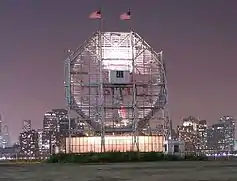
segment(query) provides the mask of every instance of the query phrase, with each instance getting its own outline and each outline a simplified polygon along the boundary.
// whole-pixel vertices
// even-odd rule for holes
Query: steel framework
[[[69,55],[65,61],[65,83],[66,97],[69,111],[74,110],[80,116],[82,120],[89,124],[95,131],[101,135],[101,144],[104,145],[104,135],[118,133],[133,133],[134,137],[134,148],[139,149],[137,136],[143,132],[143,128],[152,122],[163,123],[165,140],[167,141],[170,133],[169,126],[169,121],[166,108],[168,95],[167,90],[166,69],[163,57],[163,52],[156,53],[152,48],[143,38],[133,31],[127,32],[103,32],[97,31],[89,39],[85,41],[83,45]],[[128,72],[128,80],[120,83],[111,81],[112,71],[120,72],[120,70]]]

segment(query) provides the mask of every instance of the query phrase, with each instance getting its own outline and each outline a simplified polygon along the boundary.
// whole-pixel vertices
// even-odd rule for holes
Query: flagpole
[[[105,145],[104,136],[105,132],[104,123],[104,99],[103,80],[103,48],[102,50],[103,44],[103,32],[102,34],[103,28],[103,17],[102,8],[98,9],[100,10],[95,11],[90,14],[90,19],[99,20],[98,29],[96,32],[96,36],[97,34],[98,38],[96,41],[96,50],[98,51],[97,55],[98,53],[99,71],[99,75],[97,73],[97,76],[99,76],[99,85],[98,84],[99,91],[98,95],[97,100],[100,99],[99,103],[97,106],[100,108],[98,112],[99,112],[99,119],[101,123],[100,125],[101,139],[101,152],[105,151]]]
[[[101,18],[99,20],[99,31],[102,32],[103,30],[103,17],[102,8],[100,8]]]
[[[103,42],[103,14],[99,20],[99,55],[100,63],[99,67],[100,85],[100,98],[101,106],[100,104],[101,110],[100,109],[101,126],[101,152],[104,152],[105,150],[105,130],[104,123],[104,100],[103,79],[103,72],[102,74],[103,68],[102,69],[103,59],[103,48],[102,50]],[[100,8],[100,12],[102,12],[102,8]]]
[[[134,38],[132,25],[131,18],[131,9],[129,8],[125,15],[127,15],[123,18],[122,19],[129,22],[127,22],[127,23],[130,35],[130,39],[131,45],[130,43],[131,48],[132,60],[132,87],[133,97],[132,101],[133,107],[133,141],[133,148],[134,152],[135,150],[139,152],[138,128],[137,121],[137,117],[136,94],[136,84],[134,80],[135,80],[135,67],[134,44]]]
[[[128,23],[129,31],[132,32],[133,31],[132,27],[132,23],[131,19],[132,20],[130,16],[130,19],[129,18]],[[131,10],[129,7],[128,12],[129,13],[130,13],[129,15],[131,16]]]
[[[101,19],[99,21],[99,31],[102,32],[103,30],[103,7],[102,9],[103,5],[103,0],[100,0],[99,4],[101,16]]]

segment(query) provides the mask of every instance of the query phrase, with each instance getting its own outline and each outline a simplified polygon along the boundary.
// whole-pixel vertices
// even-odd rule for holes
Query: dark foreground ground
[[[93,165],[62,164],[26,164],[22,165],[18,164],[0,164],[0,181],[210,181],[208,180],[217,181],[237,181],[237,161],[226,161],[222,162],[216,161],[199,162],[161,162],[139,163],[121,163],[115,164]]]

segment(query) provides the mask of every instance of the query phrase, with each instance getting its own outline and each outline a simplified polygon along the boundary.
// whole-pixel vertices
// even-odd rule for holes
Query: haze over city
[[[8,0],[1,0],[0,5],[0,81],[1,85],[0,94],[0,112],[4,112],[4,120],[8,125],[12,141],[17,140],[21,127],[22,120],[31,118],[34,128],[41,128],[44,113],[54,108],[62,108],[66,106],[64,97],[63,72],[64,60],[67,56],[67,49],[74,49],[81,44],[98,28],[98,22],[89,20],[88,15],[102,5],[105,22],[105,31],[128,31],[128,23],[119,21],[119,14],[131,7],[132,17],[130,24],[156,51],[164,50],[167,69],[169,101],[169,107],[171,118],[175,124],[179,123],[181,118],[191,115],[204,119],[213,124],[220,116],[227,115],[237,116],[236,105],[237,100],[236,95],[237,89],[236,80],[237,74],[236,70],[237,24],[235,17],[237,17],[237,0],[220,0],[198,1],[181,0],[177,1],[168,0],[151,0],[138,3],[134,0],[127,1],[123,0],[115,2],[107,0],[100,1],[92,0],[86,1],[70,0],[52,1],[44,0],[37,1],[27,0],[22,1]]]

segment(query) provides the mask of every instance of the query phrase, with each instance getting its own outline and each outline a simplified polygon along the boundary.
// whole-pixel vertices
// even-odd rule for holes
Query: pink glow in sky
[[[167,63],[170,113],[175,124],[179,123],[180,118],[191,115],[206,119],[211,123],[215,122],[221,115],[230,115],[237,116],[236,104],[237,100],[237,73],[236,69],[237,65],[237,21],[236,0],[219,0],[199,1],[181,0],[177,1],[169,0],[150,0],[146,3],[135,0],[122,0],[118,2],[107,0],[100,1],[92,0],[88,1],[80,0],[42,0],[38,1],[26,0],[22,1],[10,0],[0,0],[0,111],[4,111],[4,118],[9,127],[12,140],[16,140],[21,128],[22,119],[31,119],[35,128],[42,127],[43,113],[54,108],[61,108],[65,107],[63,80],[63,62],[67,55],[66,50],[76,48],[96,30],[98,23],[88,19],[88,15],[102,4],[103,5],[104,27],[106,31],[123,31],[128,30],[129,24],[118,19],[120,14],[131,7],[132,17],[130,24],[156,51],[164,50],[165,59]]]

